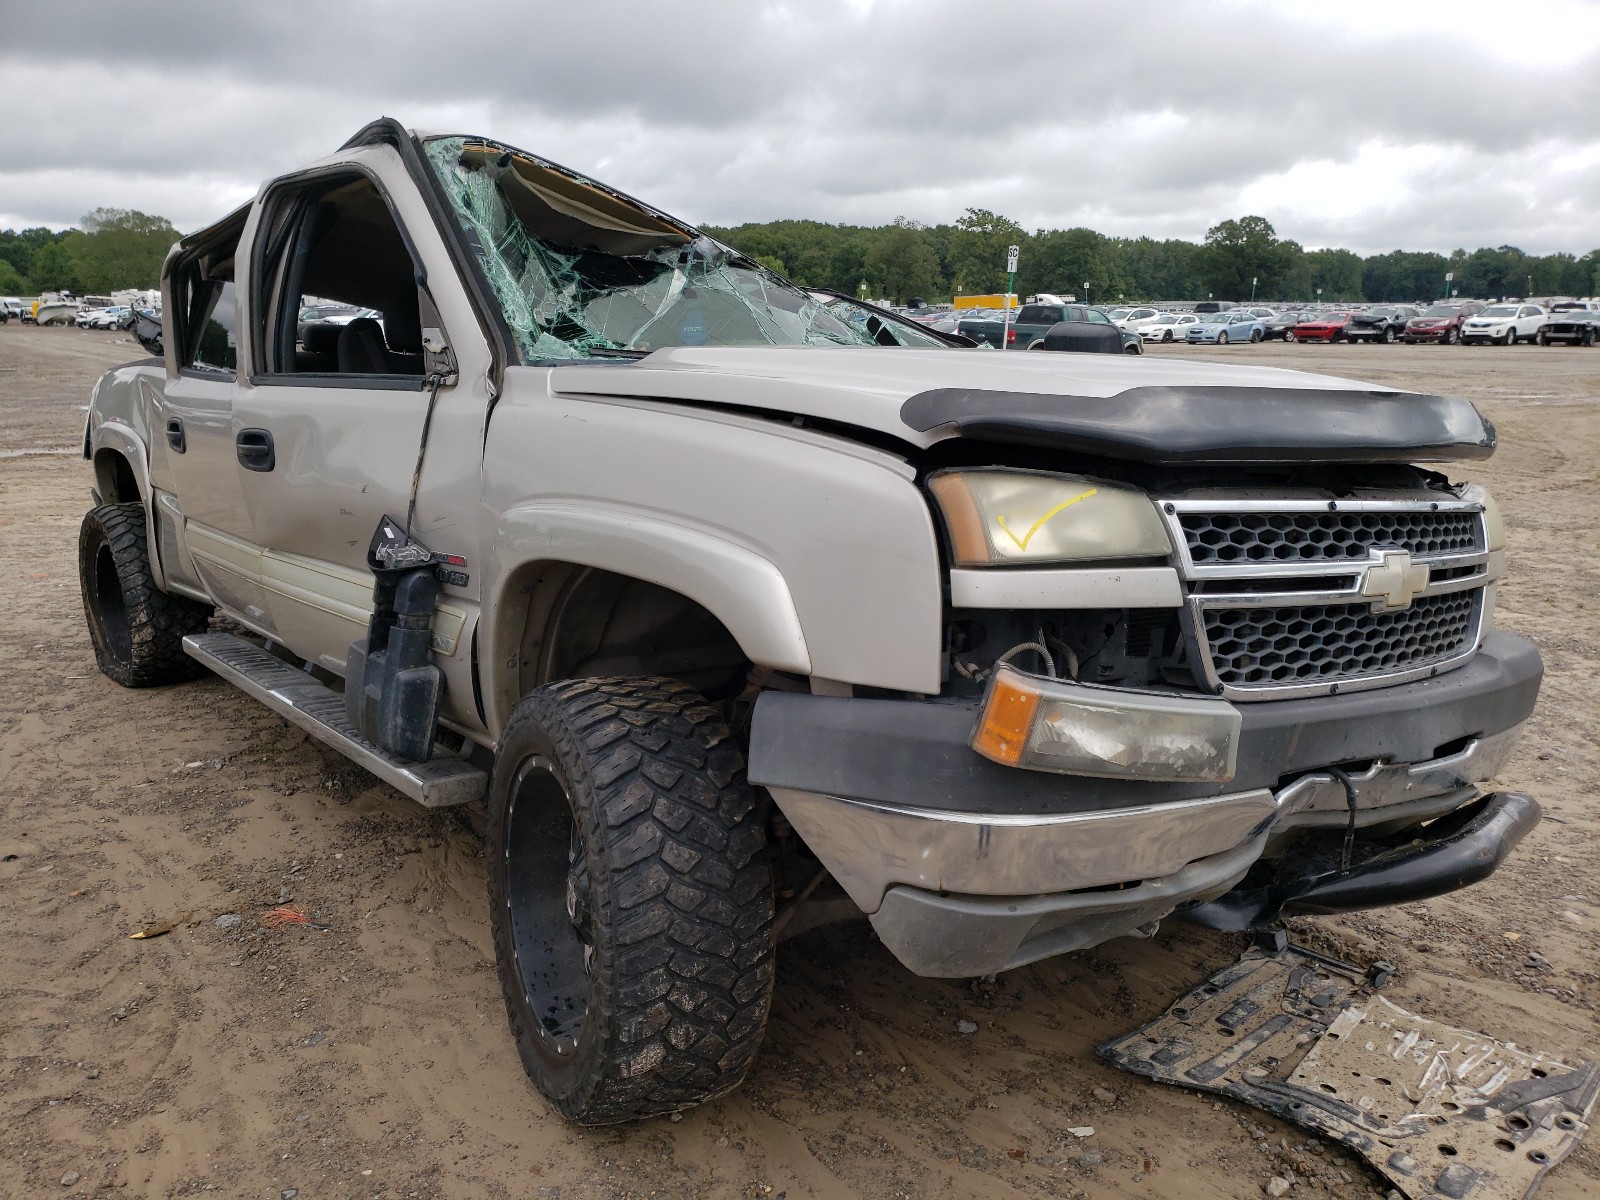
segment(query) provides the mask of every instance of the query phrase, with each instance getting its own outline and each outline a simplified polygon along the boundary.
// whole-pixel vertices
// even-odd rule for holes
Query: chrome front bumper
[[[777,787],[769,789],[785,816],[863,913],[876,913],[887,890],[896,885],[975,896],[1025,896],[1127,884],[1173,875],[1188,865],[1260,838],[1264,854],[1290,833],[1303,828],[1344,828],[1350,819],[1343,785],[1329,773],[1311,772],[1276,791],[1263,789],[1121,809],[1044,815],[995,815],[883,805]],[[1512,753],[1522,726],[1472,741],[1456,754],[1417,764],[1377,764],[1350,776],[1358,793],[1357,828],[1421,821],[1451,810],[1471,799],[1474,783],[1496,776]]]
[[[1312,771],[1275,790],[1262,789],[1120,809],[1043,815],[978,814],[879,804],[774,787],[771,794],[793,826],[904,964],[921,975],[955,977],[985,974],[1118,937],[1145,932],[1181,905],[1212,901],[1237,885],[1257,862],[1301,830],[1346,828],[1352,820],[1343,783],[1327,772]],[[1494,777],[1509,759],[1521,731],[1521,725],[1473,740],[1454,754],[1412,764],[1377,763],[1349,776],[1356,790],[1355,827],[1376,833],[1441,816],[1478,800],[1477,782]]]

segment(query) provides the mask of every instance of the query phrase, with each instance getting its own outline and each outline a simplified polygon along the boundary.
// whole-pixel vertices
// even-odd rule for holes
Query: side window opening
[[[257,330],[268,375],[395,377],[420,379],[424,372],[416,262],[381,191],[367,176],[353,174],[322,180],[279,197],[266,223],[266,257]]]
[[[179,319],[177,355],[180,370],[218,377],[234,377],[238,364],[238,326],[235,287],[235,254],[246,216],[242,211],[216,227],[215,236],[201,242],[176,269],[174,279],[174,301]]]

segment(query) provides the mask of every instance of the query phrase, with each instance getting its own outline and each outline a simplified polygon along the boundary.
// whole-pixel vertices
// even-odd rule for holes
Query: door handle
[[[183,422],[181,417],[171,417],[167,420],[165,429],[167,441],[174,452],[181,454],[186,452],[186,436]]]
[[[236,450],[239,463],[248,470],[260,472],[271,472],[275,466],[275,451],[273,439],[269,430],[258,428],[241,429],[236,436]]]

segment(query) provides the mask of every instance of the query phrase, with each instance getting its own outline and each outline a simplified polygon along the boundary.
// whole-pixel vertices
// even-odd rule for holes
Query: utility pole
[[[1252,283],[1251,302],[1254,303],[1256,296],[1256,292],[1258,281],[1258,277],[1252,277]]]

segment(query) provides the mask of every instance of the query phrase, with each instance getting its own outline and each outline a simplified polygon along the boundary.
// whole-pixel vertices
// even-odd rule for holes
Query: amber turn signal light
[[[971,743],[973,749],[996,762],[1014,766],[1019,763],[1027,744],[1041,698],[1039,692],[1024,685],[1022,678],[1015,672],[1003,672],[995,679],[990,691],[981,720]]]

